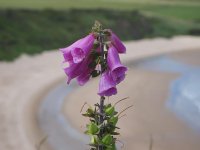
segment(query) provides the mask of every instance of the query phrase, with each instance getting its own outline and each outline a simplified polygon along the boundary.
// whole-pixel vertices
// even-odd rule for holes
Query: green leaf
[[[112,106],[110,103],[104,106],[104,110]]]
[[[105,114],[109,116],[112,116],[115,111],[115,109],[112,105],[111,107],[109,107],[105,109]]]
[[[95,116],[95,112],[91,107],[87,109],[86,113],[82,114],[82,115],[86,117],[90,117],[94,118]]]
[[[97,136],[92,135],[91,137],[90,144],[91,144],[95,145],[99,143],[98,142]]]
[[[113,124],[115,126],[117,124],[118,120],[118,116],[114,117],[116,116],[111,117],[108,121],[108,122]]]
[[[111,145],[113,142],[113,137],[109,134],[108,134],[104,136],[102,140],[102,143],[106,145]]]
[[[87,109],[87,113],[89,114],[93,114],[94,112],[94,111],[91,107]]]
[[[87,129],[89,130],[87,130],[89,134],[95,134],[99,132],[99,129],[96,123],[92,122],[88,125],[87,124]]]

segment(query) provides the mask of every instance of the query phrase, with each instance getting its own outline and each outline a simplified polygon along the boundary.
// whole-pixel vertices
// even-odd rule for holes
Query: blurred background
[[[200,35],[200,17],[199,0],[106,0],[108,1],[102,0],[0,0],[0,33],[0,60],[12,60],[17,57],[22,53],[34,54],[46,50],[50,50],[65,46],[80,37],[88,33],[95,20],[99,20],[103,24],[105,28],[111,28],[120,36],[122,40],[136,40],[144,38],[161,37],[170,37],[176,35]]]
[[[87,120],[80,115],[80,108],[86,100],[92,105],[100,100],[96,93],[98,86],[98,78],[91,80],[85,87],[78,87],[75,81],[70,85],[66,85],[66,77],[62,69],[61,63],[63,59],[58,49],[67,46],[90,32],[95,20],[100,21],[105,28],[110,28],[124,41],[127,48],[127,55],[121,56],[122,60],[129,68],[126,81],[118,87],[118,95],[108,99],[113,103],[117,100],[129,96],[129,100],[120,105],[119,111],[133,103],[134,108],[126,113],[127,117],[120,120],[121,134],[117,149],[133,150],[200,150],[200,96],[199,92],[200,78],[200,0],[194,0],[0,0],[0,123],[0,150],[74,150],[89,149],[87,145],[89,138],[83,134]]]

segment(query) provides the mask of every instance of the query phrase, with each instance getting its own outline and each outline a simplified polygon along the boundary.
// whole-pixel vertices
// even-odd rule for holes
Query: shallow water
[[[136,68],[137,67],[149,70],[158,71],[167,72],[176,73],[180,73],[182,74],[193,71],[194,70],[200,69],[198,67],[183,63],[173,59],[168,56],[164,55],[165,56],[160,56],[148,58],[144,60],[140,61],[139,60],[136,64]]]
[[[189,123],[189,125],[196,129],[200,131],[200,91],[199,93],[200,87],[200,69],[196,70],[194,70],[190,72],[184,73],[181,77],[176,80],[172,82],[171,86],[171,90],[170,97],[167,103],[167,106],[177,113],[177,115],[185,120]]]
[[[170,93],[168,101],[166,102],[166,106],[169,110],[173,111],[176,115],[176,116],[185,121],[188,125],[197,130],[200,131],[200,66],[193,66],[179,61],[174,59],[170,58],[170,56],[158,56],[160,57],[155,57],[151,58],[141,61],[136,64],[136,67],[141,68],[147,70],[160,71],[168,73],[180,73],[180,77],[179,77],[171,82],[171,86],[169,88]]]
[[[62,107],[65,99],[68,94],[73,90],[75,85],[73,83],[69,86],[67,86],[65,82],[52,89],[44,99],[39,109],[38,118],[39,124],[45,134],[46,134],[48,142],[52,147],[53,149],[58,150],[66,150],[79,149],[86,148],[86,144],[89,140],[87,136],[81,133],[72,126],[68,120],[67,120],[62,112]]]

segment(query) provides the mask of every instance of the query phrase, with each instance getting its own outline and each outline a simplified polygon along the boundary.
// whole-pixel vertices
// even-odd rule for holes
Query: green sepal
[[[105,114],[109,116],[112,116],[114,114],[115,110],[116,109],[112,106],[105,109]]]
[[[102,143],[106,145],[111,145],[113,142],[113,137],[109,134],[108,134],[104,136],[102,140]]]
[[[96,123],[92,122],[90,124],[86,125],[86,126],[88,130],[87,129],[86,134],[92,134],[93,135],[98,133],[99,132],[99,128]]]
[[[90,107],[89,107],[86,112],[85,114],[81,114],[86,117],[90,117],[94,118],[95,116],[95,111]]]
[[[104,112],[105,110],[106,109],[112,106],[110,103],[104,106]]]
[[[108,121],[108,122],[113,124],[115,126],[117,124],[118,120],[118,116],[112,116]]]
[[[91,137],[90,144],[95,145],[99,144],[98,143],[98,139],[97,136],[92,135]]]

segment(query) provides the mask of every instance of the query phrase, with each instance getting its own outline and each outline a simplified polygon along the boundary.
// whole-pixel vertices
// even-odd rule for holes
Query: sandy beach
[[[160,150],[186,150],[190,149],[194,150],[198,150],[200,146],[199,141],[200,135],[196,134],[194,130],[187,126],[185,122],[175,116],[175,114],[166,108],[166,102],[168,98],[169,94],[169,88],[171,81],[177,78],[180,75],[176,73],[165,73],[153,71],[143,70],[138,69],[130,66],[127,74],[127,78],[125,82],[118,86],[118,95],[113,97],[107,98],[106,103],[110,102],[115,103],[116,101],[128,96],[129,100],[126,101],[117,107],[117,111],[119,112],[133,103],[134,107],[130,109],[125,113],[127,117],[123,117],[119,122],[119,124],[121,135],[119,139],[125,144],[123,149],[128,150],[132,149],[147,150],[149,149],[150,141],[153,140],[153,149]],[[76,126],[82,133],[88,120],[80,115],[80,107],[86,102],[90,105],[92,105],[99,101],[99,97],[95,93],[98,88],[98,79],[88,84],[84,88],[80,87],[69,95],[70,96],[66,97],[65,104],[63,111],[66,115],[66,117],[72,124],[72,126]],[[85,111],[88,106],[83,110]]]
[[[124,150],[136,149],[139,150],[148,150],[150,141],[153,140],[153,150],[198,150],[200,146],[200,136],[184,122],[176,117],[173,112],[168,111],[165,107],[165,103],[168,97],[169,85],[171,81],[179,76],[179,73],[166,73],[142,69],[134,66],[134,62],[152,56],[163,54],[168,54],[171,58],[193,65],[200,65],[199,55],[200,47],[200,37],[180,36],[170,39],[157,38],[155,39],[148,39],[131,42],[126,42],[127,50],[127,55],[123,55],[122,59],[124,63],[128,64],[129,68],[127,75],[127,80],[118,86],[119,94],[109,99],[110,103],[128,96],[131,98],[118,107],[119,111],[133,103],[134,107],[126,112],[127,116],[120,119],[121,135],[119,138],[125,145]],[[45,97],[53,88],[62,83],[65,83],[66,76],[61,68],[62,57],[59,51],[51,51],[32,56],[23,55],[13,62],[0,62],[0,126],[0,150],[35,150],[40,141],[47,135],[41,127],[38,118],[38,111]],[[80,115],[80,108],[86,100],[91,105],[98,102],[99,98],[96,94],[98,87],[98,79],[93,79],[85,87],[77,87],[65,97],[64,105],[60,111],[74,128],[81,133],[84,129],[84,125],[87,120]],[[54,150],[48,140],[42,146],[40,150]],[[57,130],[56,128],[51,130]],[[192,57],[187,57],[189,55]]]

